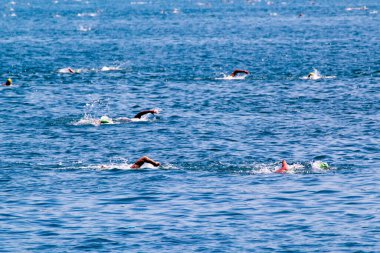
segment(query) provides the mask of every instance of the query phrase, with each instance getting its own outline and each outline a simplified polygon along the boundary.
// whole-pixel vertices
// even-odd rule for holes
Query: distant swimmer
[[[307,78],[310,79],[315,79],[316,78],[316,74],[313,72],[312,72],[308,74]]]
[[[81,70],[79,69],[73,69],[69,67],[68,69],[67,67],[67,70],[68,72],[73,74],[77,74],[81,73]]]
[[[75,69],[68,67],[67,68],[63,68],[58,70],[58,73],[65,74],[76,74],[81,73],[81,69]]]
[[[12,79],[8,78],[5,83],[2,84],[2,86],[11,86],[12,84]]]
[[[289,167],[286,161],[284,160],[282,160],[282,167],[274,172],[277,173],[286,173],[289,169]]]
[[[241,73],[244,74],[248,75],[249,73],[249,71],[245,70],[241,70],[237,69],[233,71],[230,75],[231,77],[235,77],[236,75]]]
[[[129,168],[137,169],[142,167],[144,163],[148,163],[151,164],[156,167],[160,166],[160,163],[155,161],[150,158],[146,156],[144,156],[140,158]]]
[[[150,110],[148,110],[142,111],[138,113],[132,118],[131,119],[126,117],[124,117],[118,118],[114,120],[105,115],[100,118],[99,123],[100,124],[114,124],[115,122],[117,123],[122,121],[123,122],[128,121],[126,122],[134,121],[138,121],[143,116],[150,113],[153,114],[158,114],[160,110],[154,109]]]

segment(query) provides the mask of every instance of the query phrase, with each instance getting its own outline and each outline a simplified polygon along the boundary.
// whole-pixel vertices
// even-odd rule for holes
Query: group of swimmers
[[[146,163],[151,164],[156,167],[160,166],[160,163],[155,161],[147,156],[142,156],[144,157],[139,158],[135,163],[130,166],[131,169],[136,169],[140,168]],[[147,114],[158,114],[159,112],[158,110],[154,109],[152,110],[145,110],[138,113],[132,118],[118,118],[119,121],[132,121],[141,119],[141,117]],[[285,160],[284,161],[283,159],[281,168],[277,169],[274,173],[285,173],[289,170],[289,166]],[[249,71],[245,70],[236,69],[228,76],[233,77],[234,77],[238,75],[238,74],[249,75]],[[101,124],[112,124],[114,121],[110,118],[106,116],[102,116],[99,121],[98,123]],[[4,86],[11,86],[12,84],[12,79],[8,78],[5,83],[1,84]],[[315,75],[312,71],[307,77],[309,79],[313,79]],[[70,68],[68,68],[69,72],[72,73],[78,73],[78,72]]]
[[[142,167],[145,163],[151,164],[155,167],[159,167],[160,165],[160,163],[155,161],[152,159],[146,156],[142,156],[144,157],[139,158],[135,163],[130,166],[131,169],[138,169]],[[280,169],[275,170],[275,173],[279,173],[281,174],[285,173],[289,171],[289,167],[286,161],[287,160],[282,160],[282,165]]]
[[[151,164],[155,167],[161,166],[159,165],[161,164],[146,156],[142,156],[144,157],[139,158],[135,163],[130,166],[131,169],[138,169],[142,167],[145,163]],[[157,114],[159,110],[146,110],[138,113],[131,119],[127,119],[133,121],[133,119],[141,119],[141,117],[147,114]],[[281,168],[276,170],[275,173],[285,173],[289,170],[289,166],[285,160],[284,161],[283,159]],[[104,116],[100,119],[100,124],[107,124],[112,123],[107,119],[103,118]],[[244,71],[245,72],[240,72],[240,70],[238,70],[233,72],[234,76],[238,73],[243,73],[248,74]]]
[[[249,71],[245,70],[236,69],[228,76],[232,78],[233,78],[237,76],[239,74],[248,75],[250,74]],[[67,67],[67,71],[72,74],[77,74],[81,72],[79,70],[75,70],[69,67],[68,69]],[[5,83],[2,84],[2,86],[11,86],[12,84],[12,79],[10,78],[8,78]],[[317,74],[313,72],[312,72],[308,74],[307,79],[315,79],[317,75]]]

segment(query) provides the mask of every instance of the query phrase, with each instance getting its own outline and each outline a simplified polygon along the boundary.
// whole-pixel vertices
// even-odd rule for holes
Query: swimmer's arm
[[[152,159],[146,156],[144,156],[140,158],[130,167],[133,168],[137,168],[135,169],[141,168],[141,166],[145,163],[149,163],[156,167],[160,166],[160,163],[155,161]]]
[[[286,173],[289,169],[289,167],[286,161],[284,159],[282,162],[282,167],[279,169],[274,172],[276,173]]]
[[[233,77],[237,75],[235,74],[242,73],[247,74],[248,76],[249,72],[250,71],[242,70],[237,69],[236,71],[235,69],[231,75]]]
[[[275,173],[286,173],[287,169],[281,168],[277,170],[276,169]]]
[[[145,115],[150,113],[155,114],[159,112],[156,110],[145,110],[147,111],[142,111],[135,115],[133,118],[137,118],[139,119],[144,115]]]

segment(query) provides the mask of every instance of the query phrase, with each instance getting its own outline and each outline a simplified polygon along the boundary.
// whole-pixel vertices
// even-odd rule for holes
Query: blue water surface
[[[166,1],[36,0],[3,1],[0,13],[0,82],[12,77],[13,86],[0,86],[0,252],[380,252],[379,142],[380,138],[380,3],[376,0],[347,1],[233,0]],[[140,111],[158,107],[161,113],[139,122],[120,122],[100,125],[96,123],[101,116],[130,118]],[[163,166],[153,169],[130,170],[128,165],[145,155],[161,162]],[[234,69],[245,69],[251,72],[245,79],[225,80]],[[283,158],[296,168],[286,174],[274,173]],[[328,162],[330,169],[315,169],[315,161]],[[320,72],[320,78],[312,81],[306,78],[310,72]],[[67,73],[68,66],[80,73]]]

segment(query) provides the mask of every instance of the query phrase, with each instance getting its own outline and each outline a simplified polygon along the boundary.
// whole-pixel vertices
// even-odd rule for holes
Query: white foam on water
[[[311,72],[307,75],[300,78],[300,79],[305,80],[311,80],[328,79],[333,79],[337,77],[335,76],[325,76],[321,75],[321,74],[318,70],[314,68],[313,71],[314,72]]]
[[[78,31],[85,32],[91,31],[93,29],[89,26],[81,25],[78,27]]]
[[[369,9],[365,6],[360,6],[362,7],[348,7],[344,10],[348,11],[363,10],[367,10]]]
[[[217,80],[243,80],[248,76],[246,75],[237,75],[233,77],[234,76],[222,74],[225,76],[218,78],[214,78]]]
[[[91,117],[87,115],[84,116],[84,117],[77,121],[72,123],[72,125],[77,126],[89,125],[98,126],[101,124],[99,119],[96,119]]]
[[[132,168],[133,164],[134,163],[123,162],[121,163],[116,163],[102,164],[94,166],[93,167],[93,168],[101,170],[115,170],[113,169],[122,170],[132,170],[151,169],[157,169],[161,167],[156,167],[155,166],[149,163],[145,163],[139,168]]]
[[[134,1],[129,3],[132,5],[143,5],[147,4],[147,2],[141,1]]]
[[[116,66],[104,66],[99,70],[103,72],[110,71],[120,71],[121,69],[120,67]]]
[[[310,163],[312,171],[318,173],[322,173],[327,171],[332,170],[332,167],[325,162],[321,161],[313,161]]]
[[[80,17],[94,17],[98,16],[98,13],[78,13],[77,16]]]

